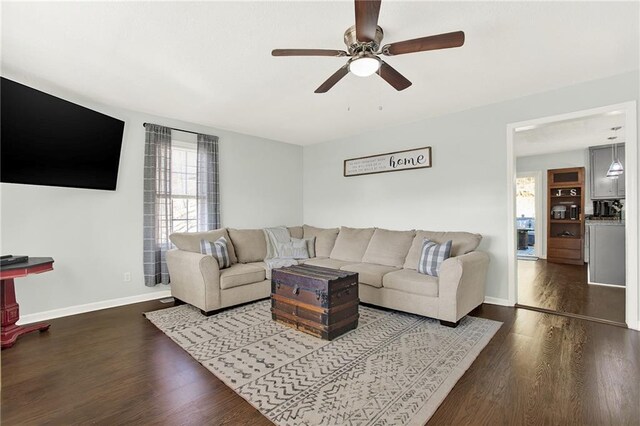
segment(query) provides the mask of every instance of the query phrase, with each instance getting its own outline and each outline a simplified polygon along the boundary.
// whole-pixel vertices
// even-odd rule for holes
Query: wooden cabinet
[[[578,168],[569,168],[548,170],[547,204],[548,208],[547,217],[547,262],[560,263],[583,265],[584,235],[584,182],[585,170],[582,166]]]
[[[624,174],[617,178],[610,178],[606,176],[613,159],[613,144],[598,146],[589,148],[590,156],[590,181],[591,199],[618,199],[625,198],[625,187]],[[625,144],[617,144],[617,148],[618,158],[623,165],[625,164]]]

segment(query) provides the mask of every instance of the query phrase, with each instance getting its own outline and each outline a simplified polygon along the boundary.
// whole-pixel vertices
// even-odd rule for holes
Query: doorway
[[[638,295],[637,176],[637,118],[635,101],[621,104],[511,124],[507,125],[507,140],[509,191],[508,195],[509,223],[509,301],[519,307],[587,319],[639,329]],[[558,216],[565,211],[560,198],[549,198],[550,188],[547,178],[548,171],[562,168],[584,169],[584,206],[576,214],[574,201],[567,206],[566,213],[584,224],[589,223],[581,233],[573,232],[580,227],[574,223],[566,225],[571,232],[557,233],[564,218],[552,216],[552,209]],[[588,235],[588,229],[596,225],[605,225],[595,219],[617,220],[617,237],[608,239],[623,248],[616,260],[623,259],[622,267],[608,265],[599,271],[624,270],[622,285],[607,286],[607,280],[594,280],[594,267],[600,264],[588,256],[606,250],[589,248],[589,241],[594,242],[594,238]],[[626,188],[626,194],[604,196],[590,193],[603,182],[613,183],[603,172],[592,172],[594,152],[598,149],[605,150],[611,141],[611,129],[621,127],[618,141],[626,155],[624,173],[614,188]],[[572,238],[560,243],[571,243],[573,259],[569,262],[557,261],[558,252],[570,252],[556,247],[560,236]],[[616,210],[607,211],[607,217],[598,217],[601,205],[616,206]],[[529,142],[528,147],[522,150],[522,141]],[[603,227],[598,227],[593,234],[598,234]]]
[[[518,238],[517,243],[517,256],[518,260],[534,261],[539,259],[541,255],[541,248],[538,242],[542,240],[541,225],[541,205],[540,201],[543,194],[541,187],[541,172],[518,172],[516,180],[516,225]]]

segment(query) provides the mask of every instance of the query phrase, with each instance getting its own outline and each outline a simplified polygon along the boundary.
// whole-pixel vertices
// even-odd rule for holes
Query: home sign
[[[425,147],[407,150],[375,155],[344,160],[344,176],[349,177],[361,175],[391,172],[396,171],[424,168],[428,168],[432,166],[431,147]]]

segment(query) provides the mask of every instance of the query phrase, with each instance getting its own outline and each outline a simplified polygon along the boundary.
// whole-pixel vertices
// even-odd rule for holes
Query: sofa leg
[[[215,311],[208,311],[200,310],[201,314],[207,317],[208,317],[216,313],[217,311],[213,310]]]
[[[452,328],[456,328],[459,325],[460,321],[452,322],[441,320],[440,319],[440,323],[443,327],[444,326]]]

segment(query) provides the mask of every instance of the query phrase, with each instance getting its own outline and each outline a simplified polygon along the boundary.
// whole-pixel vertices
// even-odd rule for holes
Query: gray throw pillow
[[[305,259],[309,258],[309,255],[307,247],[307,242],[303,239],[298,239],[292,238],[290,242],[284,243],[278,243],[277,246],[278,258],[285,259]]]
[[[439,270],[442,262],[450,257],[452,244],[452,239],[442,244],[438,244],[428,239],[424,239],[422,246],[421,254],[417,269],[418,272],[424,274],[436,277],[438,277]]]
[[[214,242],[206,240],[201,240],[201,253],[203,254],[210,255],[216,259],[219,265],[219,269],[223,269],[231,266],[231,262],[227,245],[227,240],[223,237],[221,237]]]

